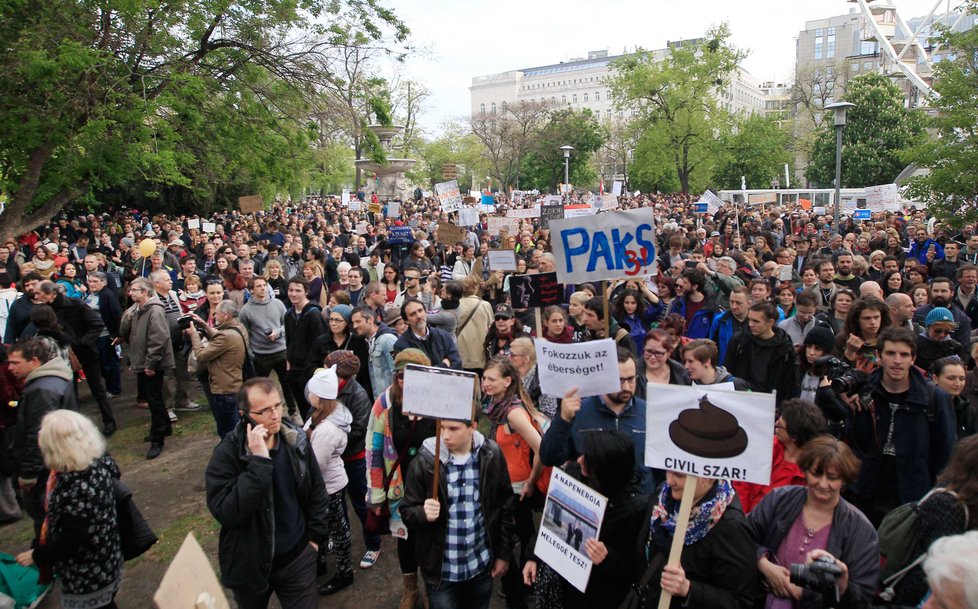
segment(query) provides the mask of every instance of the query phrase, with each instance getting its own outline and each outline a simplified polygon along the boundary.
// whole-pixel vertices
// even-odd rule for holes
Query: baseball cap
[[[508,319],[516,317],[513,308],[509,304],[501,303],[496,306],[495,311],[495,317],[503,317]]]

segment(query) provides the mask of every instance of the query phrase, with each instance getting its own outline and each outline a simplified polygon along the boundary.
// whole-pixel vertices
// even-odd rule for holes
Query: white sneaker
[[[359,564],[361,569],[367,569],[372,567],[377,561],[381,552],[380,550],[368,550],[364,555]]]
[[[189,401],[183,405],[175,407],[173,410],[178,411],[185,411],[192,412],[200,410],[202,407],[201,405],[191,401]]]
[[[178,417],[175,411],[172,408],[167,410],[170,422],[176,422],[178,421]]]

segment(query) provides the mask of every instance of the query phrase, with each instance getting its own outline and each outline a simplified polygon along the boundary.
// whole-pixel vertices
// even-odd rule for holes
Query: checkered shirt
[[[445,470],[448,498],[448,517],[442,573],[443,580],[451,582],[462,582],[472,579],[486,570],[491,563],[484,518],[481,507],[480,472],[478,454],[473,452],[464,463],[455,463],[453,457],[449,457]]]

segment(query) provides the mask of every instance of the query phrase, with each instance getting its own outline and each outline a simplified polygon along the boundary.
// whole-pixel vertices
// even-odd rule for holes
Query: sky
[[[700,37],[709,28],[724,21],[730,23],[733,44],[750,52],[743,66],[759,80],[783,82],[792,75],[795,53],[795,39],[807,21],[845,14],[859,5],[841,0],[804,0],[796,3],[753,0],[699,0],[684,2],[624,0],[491,0],[458,1],[440,0],[391,0],[387,3],[412,30],[414,44],[423,51],[407,60],[401,70],[404,75],[424,84],[431,91],[421,123],[429,137],[437,135],[444,120],[468,115],[470,104],[469,88],[472,77],[555,63],[575,57],[586,57],[589,51],[608,49],[610,56],[638,46],[648,49],[664,48],[668,40]],[[893,0],[903,20],[927,15],[936,0]]]

